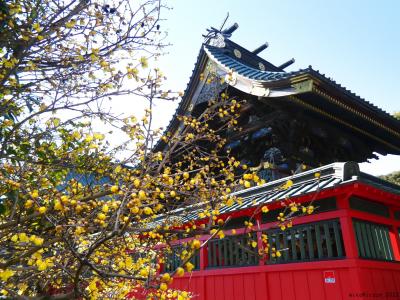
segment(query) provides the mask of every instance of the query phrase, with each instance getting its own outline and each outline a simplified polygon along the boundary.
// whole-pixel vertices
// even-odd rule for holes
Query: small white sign
[[[336,282],[335,273],[334,271],[324,271],[324,282],[328,284],[334,284]]]

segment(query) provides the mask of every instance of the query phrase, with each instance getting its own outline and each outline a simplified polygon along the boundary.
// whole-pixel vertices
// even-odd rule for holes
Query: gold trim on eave
[[[399,151],[400,149],[400,148],[385,141],[369,133],[364,131],[359,128],[352,125],[327,113],[326,112],[311,105],[298,98],[295,96],[289,96],[289,100],[290,99],[300,104],[323,115],[351,128],[365,135],[382,143],[394,149]]]
[[[312,90],[321,96],[341,107],[357,115],[382,128],[390,132],[395,135],[395,136],[400,137],[400,133],[399,133],[394,130],[383,125],[371,118],[350,107],[349,106],[344,104],[338,100],[324,92],[314,86],[313,86]]]

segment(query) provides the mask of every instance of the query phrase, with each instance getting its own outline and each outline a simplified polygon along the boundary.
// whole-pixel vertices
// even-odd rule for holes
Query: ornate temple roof
[[[201,83],[200,74],[207,72],[207,66],[212,65],[218,75],[227,78],[226,83],[232,88],[261,99],[285,103],[296,106],[300,106],[318,116],[324,120],[328,120],[366,139],[370,145],[374,145],[374,151],[383,154],[400,154],[400,122],[391,115],[342,86],[310,66],[296,71],[286,72],[284,68],[293,63],[293,59],[280,66],[275,65],[258,56],[260,51],[250,51],[230,40],[230,35],[223,32],[216,32],[202,45],[191,77],[177,110],[166,131],[173,133],[178,129],[179,122],[175,116],[188,114],[198,104],[198,100],[201,95],[204,84]],[[161,150],[164,146],[162,140],[156,145],[155,150]]]
[[[374,112],[381,114],[389,118],[395,124],[398,126],[400,122],[391,115],[373,104],[357,95],[330,78],[321,73],[317,70],[313,69],[311,65],[307,68],[301,69],[295,71],[287,72],[283,70],[274,71],[265,69],[265,71],[247,64],[243,61],[234,58],[230,55],[230,51],[225,48],[219,48],[205,44],[203,47],[209,58],[222,67],[254,82],[267,83],[274,87],[273,83],[278,84],[278,83],[289,84],[293,82],[293,79],[298,78],[303,75],[309,75],[326,83],[338,89],[343,93],[353,98],[355,101]],[[300,92],[293,90],[293,95]],[[234,47],[234,43],[230,41],[231,47]],[[260,58],[260,64],[263,64]]]

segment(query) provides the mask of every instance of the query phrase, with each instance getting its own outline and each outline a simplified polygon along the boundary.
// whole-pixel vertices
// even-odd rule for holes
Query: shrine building
[[[176,116],[196,114],[204,110],[210,97],[225,90],[232,96],[245,101],[239,120],[242,131],[228,133],[227,149],[241,162],[257,169],[260,175],[268,183],[235,192],[243,201],[221,209],[219,218],[230,220],[225,228],[225,239],[213,238],[191,258],[196,269],[182,277],[174,278],[173,287],[191,292],[199,300],[259,300],[391,299],[400,299],[400,186],[388,182],[360,171],[358,164],[381,154],[400,155],[400,121],[310,66],[296,71],[284,71],[294,60],[276,66],[258,55],[269,45],[267,43],[252,51],[233,42],[230,38],[237,25],[224,30],[210,29],[200,50],[191,78],[174,117],[166,129],[173,134],[183,127]],[[285,198],[298,203],[313,203],[315,211],[295,218],[291,227],[283,230],[277,226],[277,218],[283,209],[281,203]],[[200,208],[195,207],[176,211],[173,216],[185,224],[206,222],[199,217]],[[166,258],[164,271],[173,271],[182,262],[173,250]],[[256,254],[263,245],[264,236],[268,239],[272,255],[262,257]],[[206,84],[208,78],[215,74],[227,80]],[[253,230],[249,233],[244,224],[253,216]],[[261,205],[268,205],[269,214],[255,210]],[[246,247],[249,239],[257,241],[250,252]],[[287,189],[279,188],[289,180],[293,183]],[[161,151],[165,146],[161,140],[155,148]],[[175,250],[190,237],[176,242]],[[211,236],[201,236],[200,241],[205,241]]]

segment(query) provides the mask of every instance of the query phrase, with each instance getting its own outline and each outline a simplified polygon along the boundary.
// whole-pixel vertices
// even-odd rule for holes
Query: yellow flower
[[[149,273],[147,269],[145,268],[144,268],[139,271],[141,272],[139,272],[141,276],[146,277],[147,277]]]
[[[142,190],[141,189],[138,193],[138,196],[140,200],[142,200],[146,199],[146,193]]]
[[[251,174],[244,174],[243,177],[243,179],[248,180],[252,180],[253,179],[253,175]]]
[[[140,63],[142,67],[143,68],[147,68],[148,66],[148,62],[147,58],[143,56],[143,57],[140,58]]]
[[[103,213],[99,213],[97,216],[98,219],[103,221],[104,220],[106,219],[106,215]]]
[[[282,187],[283,189],[287,189],[291,187],[293,185],[293,181],[292,180],[288,180]]]
[[[66,28],[73,28],[75,26],[76,22],[75,20],[72,20],[70,21],[65,24]]]
[[[185,266],[187,271],[190,272],[194,269],[194,265],[192,263],[188,262],[185,264]]]
[[[157,152],[155,156],[155,160],[158,161],[162,161],[163,159],[162,153],[161,152]]]
[[[178,267],[176,270],[176,272],[177,276],[182,277],[183,276],[185,271],[184,270],[182,267]]]
[[[130,210],[131,213],[135,214],[139,213],[139,209],[136,205],[134,208],[133,206]]]
[[[165,273],[161,276],[161,280],[165,282],[169,282],[171,279],[171,277],[169,273]]]
[[[60,201],[59,200],[55,200],[54,207],[55,210],[62,210],[63,208],[63,207]]]
[[[194,241],[193,239],[191,246],[193,247],[191,248],[198,249],[201,247],[201,242],[199,240],[195,239]]]
[[[75,234],[78,235],[79,235],[85,232],[85,229],[83,227],[79,226],[77,226],[75,230]]]
[[[107,62],[103,60],[100,62],[100,66],[104,68],[108,67],[109,66],[108,62]]]
[[[116,173],[120,173],[122,169],[121,165],[119,165],[115,168],[114,172]]]
[[[93,141],[93,136],[89,135],[86,135],[85,140],[85,141],[89,143]]]
[[[44,214],[47,210],[47,208],[43,206],[41,208],[40,206],[38,210],[40,214]]]
[[[77,204],[75,208],[78,214],[79,213],[83,210],[83,207],[82,206],[78,204],[78,206]]]
[[[269,210],[267,206],[263,206],[261,209],[263,213],[267,213]]]
[[[12,270],[8,269],[4,270],[0,270],[0,279],[4,282],[5,282],[16,273]]]
[[[145,207],[143,210],[143,211],[146,215],[150,215],[154,212],[153,211],[150,207]]]
[[[190,299],[187,292],[183,292],[179,295],[178,296],[177,300],[186,300]]]
[[[106,204],[105,203],[102,207],[102,212],[107,213],[109,210],[109,206]]]
[[[35,236],[34,240],[33,238],[33,243],[37,246],[41,246],[43,244],[44,240],[43,238],[37,237]]]
[[[132,257],[128,256],[129,257],[126,257],[125,261],[125,265],[128,269],[132,268],[133,262],[133,261]]]
[[[29,242],[29,239],[27,235],[25,234],[27,233],[20,233],[18,236],[20,241],[23,242]]]
[[[113,185],[110,189],[111,192],[113,193],[117,193],[119,189],[119,187],[115,185]]]
[[[34,198],[38,198],[39,197],[38,190],[33,190],[31,193],[31,197]]]
[[[28,287],[28,284],[24,282],[22,283],[20,283],[17,285],[18,289],[18,294],[21,295],[23,294]]]
[[[41,271],[46,270],[48,266],[46,262],[41,260],[37,260],[36,264],[37,266],[39,271]]]
[[[72,133],[72,137],[77,140],[81,138],[81,135],[79,131],[75,131]],[[82,59],[83,60],[84,60],[83,56]]]
[[[134,183],[135,188],[138,188],[139,187],[141,183],[139,179],[135,179],[133,183]]]
[[[93,279],[90,283],[88,287],[91,292],[97,291],[98,290],[97,285],[97,279]]]
[[[95,133],[94,132],[93,137],[98,140],[103,140],[105,138],[104,134],[99,133]]]
[[[25,208],[29,209],[30,208],[33,206],[33,201],[31,200],[27,200],[25,203]]]
[[[160,290],[165,291],[168,289],[168,285],[167,284],[163,282],[163,283],[160,284]]]
[[[35,31],[39,32],[42,31],[42,30],[39,23],[36,23],[32,25],[32,27]]]

